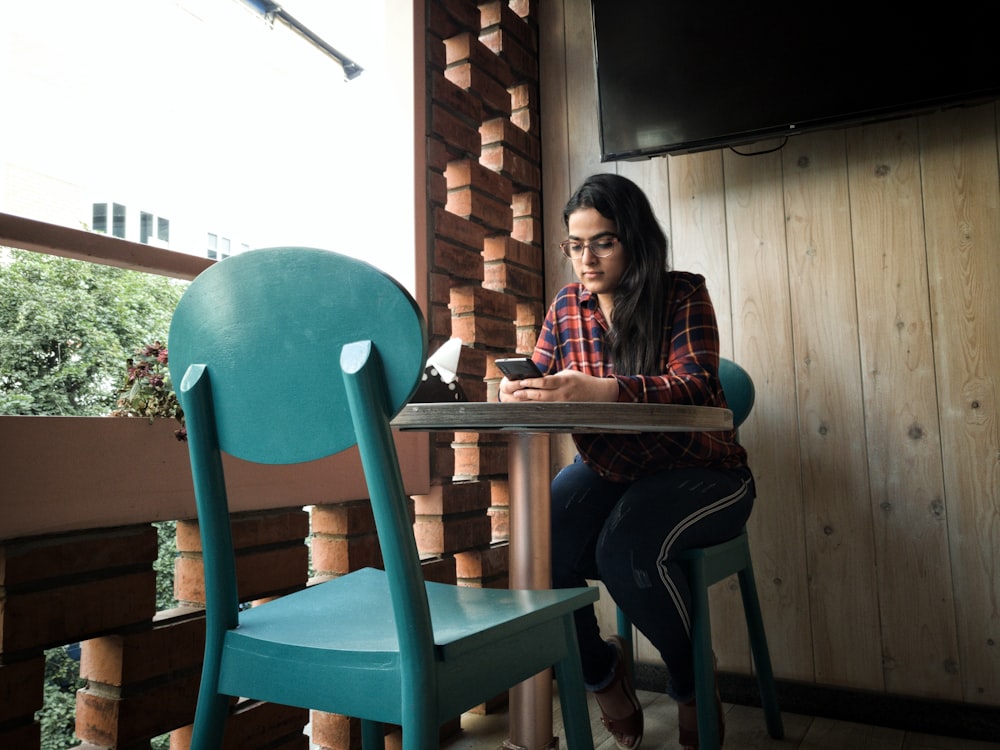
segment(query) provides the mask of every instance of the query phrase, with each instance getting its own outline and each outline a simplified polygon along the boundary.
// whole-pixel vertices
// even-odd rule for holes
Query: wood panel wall
[[[997,411],[1000,365],[1000,178],[996,103],[865,126],[808,134],[749,147],[752,157],[727,149],[634,162],[600,163],[589,1],[555,0],[540,4],[541,68],[547,290],[551,296],[571,275],[554,245],[562,233],[561,206],[571,191],[589,173],[613,170],[636,180],[650,195],[672,243],[673,266],[705,274],[717,309],[725,354],[746,366],[758,387],[756,408],[741,430],[757,480],[759,498],[749,527],[756,571],[776,676],[821,685],[1000,707],[1000,442]],[[752,669],[735,581],[713,591],[714,642],[721,668],[742,673]],[[656,662],[650,644],[640,641],[640,660]],[[552,455],[564,462],[570,450],[563,441]],[[610,628],[611,605],[606,596],[604,618]]]

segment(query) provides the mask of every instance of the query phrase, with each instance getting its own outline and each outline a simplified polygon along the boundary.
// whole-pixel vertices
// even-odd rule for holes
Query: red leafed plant
[[[158,417],[171,417],[177,420],[182,426],[174,432],[178,440],[186,440],[186,431],[183,412],[177,399],[171,381],[168,366],[168,348],[158,341],[135,350],[135,355],[127,360],[127,373],[125,382],[118,391],[117,408],[112,412],[112,416],[140,416],[152,419]]]

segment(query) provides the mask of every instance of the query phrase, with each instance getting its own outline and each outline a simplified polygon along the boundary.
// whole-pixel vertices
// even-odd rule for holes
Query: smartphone
[[[544,376],[536,365],[530,358],[524,357],[515,358],[497,359],[495,363],[498,369],[510,380],[514,381],[531,378],[539,378]]]

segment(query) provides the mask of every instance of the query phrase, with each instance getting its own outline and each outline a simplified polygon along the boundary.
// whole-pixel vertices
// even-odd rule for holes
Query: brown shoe
[[[602,715],[600,720],[612,735],[619,750],[637,750],[640,746],[643,734],[643,712],[632,682],[632,669],[631,654],[619,636],[614,636],[607,641],[616,649],[617,659],[611,683],[605,688],[594,693]]]
[[[688,702],[678,704],[679,744],[686,750],[699,750],[699,740],[696,702],[693,700]],[[719,727],[719,742],[720,746],[724,743],[725,735],[725,717],[720,695],[716,685],[716,704]]]

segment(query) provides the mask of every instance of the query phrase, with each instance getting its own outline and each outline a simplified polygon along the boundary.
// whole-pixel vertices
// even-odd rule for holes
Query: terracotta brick
[[[457,717],[442,723],[439,729],[439,743],[443,743],[457,736],[461,733],[461,718]],[[385,750],[403,750],[401,730],[397,727],[393,727],[391,731],[387,733],[385,740]]]
[[[491,503],[493,507],[500,507],[509,508],[510,503],[509,492],[509,482],[506,478],[502,479],[495,478],[490,480],[491,492]]]
[[[464,346],[459,364],[459,375],[466,378],[482,379],[485,373],[487,364],[487,353],[483,350],[474,348],[470,346]]]
[[[478,38],[478,33],[463,32],[445,40],[447,66],[451,67],[467,63],[481,70],[487,75],[501,84],[505,90],[515,85],[517,79],[506,61],[497,56],[493,51]]]
[[[433,102],[447,109],[457,116],[470,123],[481,122],[484,118],[482,99],[476,94],[459,85],[450,77],[447,71],[441,75],[435,74],[431,77],[432,98]]]
[[[537,52],[537,41],[534,29],[508,5],[507,0],[493,0],[479,5],[481,30],[488,31],[497,27],[506,34],[514,37],[526,48],[534,52]]]
[[[427,321],[428,335],[433,336],[448,338],[455,335],[452,330],[452,318],[449,310],[446,306],[436,305],[429,310]]]
[[[459,88],[468,92],[479,99],[486,114],[494,116],[499,115],[509,117],[512,111],[510,94],[507,88],[481,68],[469,62],[462,62],[445,69],[444,74],[446,78]]]
[[[541,138],[540,113],[535,109],[531,108],[515,109],[511,112],[510,120],[513,125],[536,138]]]
[[[238,594],[240,601],[248,601],[292,592],[304,587],[308,576],[308,549],[303,541],[287,546],[240,552],[236,556],[236,570],[238,582]],[[175,595],[179,601],[194,604],[204,604],[205,588],[201,555],[184,553],[178,557],[175,567]]]
[[[531,216],[522,216],[520,217],[515,217],[513,229],[511,233],[512,238],[521,242],[535,246],[541,245],[543,238],[543,229],[541,219]]]
[[[105,747],[131,747],[190,722],[193,718],[201,672],[197,669],[168,681],[144,686],[140,689],[126,690],[104,686],[89,686],[77,691],[75,733],[81,740]]]
[[[443,36],[436,36],[428,34],[425,38],[425,66],[428,72],[433,72],[442,73],[447,64],[447,59],[445,47],[443,41],[445,37],[450,36],[457,32],[458,28],[452,28]]]
[[[456,570],[458,578],[467,585],[467,581],[488,581],[509,576],[509,543],[503,542],[489,545],[488,547],[460,552],[455,554]]]
[[[483,258],[485,262],[498,261],[507,261],[541,273],[544,269],[544,260],[542,248],[508,236],[487,237],[484,243]]]
[[[425,151],[428,170],[435,173],[442,173],[447,166],[448,161],[453,158],[449,152],[447,146],[440,138],[432,137],[425,138],[426,147]]]
[[[32,750],[41,746],[41,737],[40,724],[32,719],[27,723],[8,725],[0,725],[0,747],[13,749],[22,748]]]
[[[200,670],[204,651],[205,637],[204,610],[195,608],[180,608],[158,614],[158,619],[144,629],[94,638],[81,642],[80,676],[90,681],[116,687],[128,686],[150,681],[167,679],[174,675]]]
[[[456,567],[454,556],[438,556],[422,560],[421,567],[425,581],[453,585],[457,584]]]
[[[488,400],[488,396],[486,383],[480,378],[471,378],[459,375],[458,382],[467,400],[470,402],[480,403]]]
[[[489,508],[491,503],[491,489],[489,483],[474,481],[464,481],[460,482],[447,482],[432,486],[428,494],[413,497],[417,516],[440,515],[485,510]]]
[[[509,118],[495,118],[482,123],[479,128],[484,150],[491,146],[501,146],[522,157],[536,163],[540,163],[541,155],[541,144],[539,139],[524,131],[513,124]]]
[[[300,508],[234,514],[231,518],[231,528],[234,548],[238,550],[260,546],[305,539],[309,532],[309,515]],[[176,529],[176,544],[179,552],[201,552],[202,548],[197,520],[178,521]]]
[[[375,524],[370,501],[366,499],[336,504],[314,506],[311,511],[311,530],[312,534],[344,535],[369,534],[375,532]]]
[[[538,112],[540,107],[539,91],[536,83],[528,81],[522,81],[508,88],[512,101],[512,106],[514,110],[521,110],[528,109]]]
[[[484,512],[479,514],[442,517],[422,517],[417,519],[414,530],[418,548],[424,554],[448,554],[476,547],[486,546],[491,540],[492,531],[489,516]]]
[[[434,210],[433,220],[435,237],[445,239],[455,244],[473,250],[478,254],[482,251],[484,240],[488,233],[485,228],[442,209]]]
[[[453,449],[448,445],[442,445],[439,443],[434,443],[431,452],[431,476],[451,478],[455,473],[455,458]]]
[[[510,177],[514,184],[516,190],[541,190],[541,180],[540,167],[538,163],[525,157],[514,150],[502,145],[489,145],[481,147],[480,162],[487,167]]]
[[[541,195],[536,191],[526,191],[515,193],[512,197],[512,209],[516,218],[525,217],[530,217],[541,219],[543,211]]]
[[[453,313],[457,315],[479,314],[504,319],[513,320],[516,315],[516,300],[506,295],[478,286],[465,285],[453,287],[450,294],[450,307]]]
[[[450,290],[453,285],[452,278],[446,273],[432,272],[428,274],[429,278],[429,298],[432,304],[448,305],[450,298]]]
[[[472,122],[458,115],[445,107],[435,103],[431,107],[431,132],[441,137],[451,153],[461,157],[470,156],[478,157],[482,151],[481,141],[478,129],[478,122]]]
[[[312,541],[312,564],[317,573],[329,575],[342,575],[363,567],[381,567],[382,559],[377,537],[373,534],[363,536],[337,537],[317,536]]]
[[[538,16],[538,4],[539,0],[509,0],[509,4],[512,10],[529,24],[536,25]]]
[[[361,750],[361,739],[360,720],[339,715],[316,711],[311,711],[311,724],[312,740],[315,746],[321,750]]]
[[[516,331],[513,320],[500,320],[481,315],[455,316],[452,321],[452,333],[468,344],[495,348],[505,351],[511,351],[516,337]]]
[[[481,251],[471,249],[442,238],[436,238],[433,242],[431,247],[432,255],[431,260],[435,269],[440,269],[442,277],[448,280],[449,286],[449,295],[434,301],[442,303],[447,306],[450,301],[450,287],[456,283],[471,281],[481,283],[484,277],[484,271]],[[447,270],[447,277],[442,274]]]
[[[444,206],[447,202],[448,195],[446,178],[445,180],[443,173],[439,173],[428,171],[427,178],[427,200],[430,205],[435,206]]]
[[[481,442],[476,444],[456,444],[455,448],[456,458],[456,467],[455,472],[457,476],[481,477],[505,474],[508,467],[506,442],[500,443],[489,443]]]
[[[517,306],[517,314],[515,320],[517,328],[530,327],[540,329],[547,311],[547,305],[540,301],[534,300],[519,302]]]
[[[31,584],[56,578],[63,580],[113,568],[150,566],[157,556],[157,532],[150,524],[106,530],[90,531],[45,538],[26,538],[0,543],[0,584],[9,592]]]
[[[538,60],[536,55],[510,31],[502,27],[495,28],[480,32],[480,41],[500,58],[508,63],[514,77],[518,81],[525,79],[532,81],[538,81]]]
[[[509,203],[504,203],[495,199],[491,196],[472,189],[449,190],[446,207],[449,211],[481,224],[491,230],[511,232],[513,228],[513,215]]]
[[[308,750],[309,744],[304,728],[309,720],[309,711],[305,709],[251,700],[241,702],[234,707],[228,719],[221,750],[243,750],[247,748],[266,747],[270,750]],[[191,726],[186,726],[171,733],[170,750],[189,750],[191,741]]]
[[[428,4],[433,12],[443,14],[454,23],[456,27],[461,29],[478,28],[480,21],[478,8],[473,0],[434,0]]]
[[[538,337],[540,334],[540,327],[531,326],[533,327],[517,327],[516,334],[517,341],[516,346],[516,350],[520,352],[532,352],[537,342]]]
[[[51,588],[23,592],[7,590],[0,615],[0,653],[12,654],[31,649],[46,648],[85,639],[100,633],[147,621],[155,614],[155,575],[151,567],[147,570],[131,571],[123,570],[105,571],[106,578],[78,581],[65,577],[53,582]]]
[[[45,677],[45,659],[41,654],[20,660],[0,664],[0,726],[15,719],[29,722],[33,720],[35,712],[43,706],[43,688]],[[0,740],[4,736],[0,729]]]
[[[450,161],[444,173],[450,190],[458,190],[464,188],[471,188],[511,207],[514,193],[512,184],[509,178],[487,168],[475,159],[464,159]]]
[[[489,289],[500,292],[504,292],[527,298],[542,299],[544,289],[542,275],[509,263],[497,262],[499,263],[487,263],[484,268],[485,273],[484,286]]]

